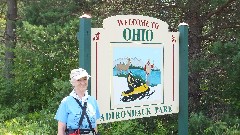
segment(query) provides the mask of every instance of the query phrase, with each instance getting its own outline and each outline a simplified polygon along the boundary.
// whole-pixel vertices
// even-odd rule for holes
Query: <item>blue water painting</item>
[[[119,72],[116,68],[113,68],[113,76],[118,76],[120,74],[126,74],[127,76],[128,72],[131,72],[134,76],[138,76],[142,78],[145,82],[146,78],[146,75],[144,70],[142,69],[129,69],[128,71],[124,71],[120,73]],[[152,70],[150,76],[149,75],[150,83],[149,85],[151,86],[155,86],[159,84],[161,84],[161,71],[159,70]]]

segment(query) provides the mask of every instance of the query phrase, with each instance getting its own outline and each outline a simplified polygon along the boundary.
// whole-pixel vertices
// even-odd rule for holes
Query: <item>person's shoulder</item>
[[[88,98],[91,99],[95,99],[95,97],[94,96],[90,96],[89,94]]]
[[[95,108],[99,105],[98,104],[96,98],[93,96],[89,96],[88,99],[88,103],[92,104]]]
[[[96,98],[92,96],[88,96],[88,100],[96,101]]]
[[[72,97],[70,96],[66,96],[66,97],[62,99],[61,103],[64,103],[69,101],[69,99],[70,101]]]

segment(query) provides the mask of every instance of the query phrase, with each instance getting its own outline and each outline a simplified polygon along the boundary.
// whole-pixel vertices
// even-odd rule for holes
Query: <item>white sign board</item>
[[[103,23],[103,28],[92,28],[91,65],[91,86],[91,95],[96,97],[102,114],[100,121],[97,123],[104,123],[152,116],[176,113],[179,113],[179,32],[168,32],[168,24],[158,19],[146,16],[138,15],[119,15],[105,19]]]

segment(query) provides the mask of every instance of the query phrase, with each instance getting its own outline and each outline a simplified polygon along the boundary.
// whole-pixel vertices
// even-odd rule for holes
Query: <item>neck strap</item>
[[[78,99],[74,98],[81,108],[82,110],[82,114],[79,121],[79,129],[80,127],[80,126],[82,123],[84,116],[85,115],[89,124],[90,129],[93,131],[95,130],[93,129],[89,118],[86,112],[87,106],[87,102],[84,102],[84,106],[82,106],[82,105]]]

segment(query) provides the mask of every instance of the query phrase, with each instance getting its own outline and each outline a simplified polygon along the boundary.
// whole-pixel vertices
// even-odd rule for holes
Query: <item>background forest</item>
[[[239,12],[240,0],[0,0],[0,72],[0,134],[19,134],[23,135],[30,134],[57,134],[57,122],[53,119],[57,108],[60,102],[71,90],[69,82],[69,73],[71,69],[78,67],[78,43],[76,34],[79,30],[79,17],[85,13],[91,14],[92,18],[92,27],[102,27],[103,19],[115,15],[125,15],[129,14],[144,15],[158,18],[168,23],[170,31],[177,31],[179,23],[184,22],[189,25],[189,135],[240,135],[240,99],[240,16]],[[100,131],[103,135],[175,135],[178,133],[177,114],[173,114],[111,123],[99,125]]]

